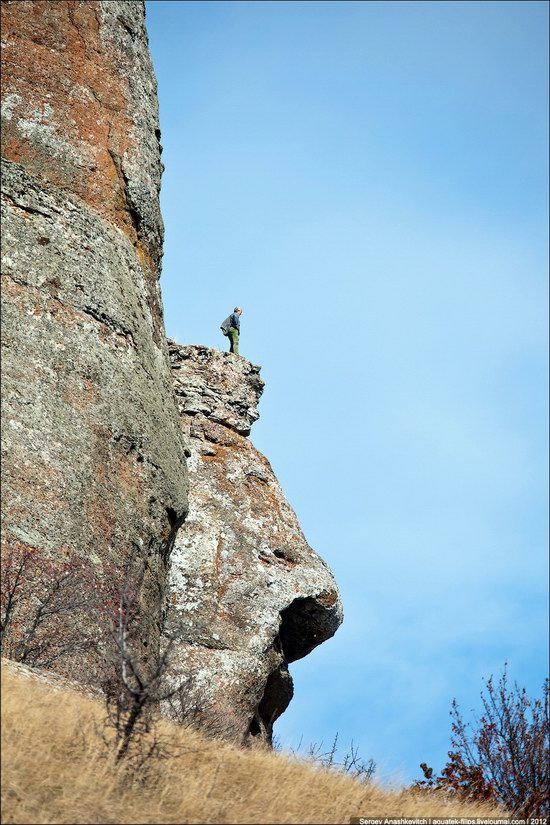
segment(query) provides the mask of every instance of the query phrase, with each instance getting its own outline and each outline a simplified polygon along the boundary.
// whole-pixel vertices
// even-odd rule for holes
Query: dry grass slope
[[[195,732],[162,722],[162,728],[178,755],[155,764],[146,783],[132,782],[122,769],[116,769],[105,755],[95,727],[103,721],[103,707],[99,701],[66,687],[31,678],[9,666],[2,669],[2,806],[4,823],[204,823],[347,823],[352,816],[376,815],[417,816],[493,816],[503,812],[477,806],[446,806],[440,801],[404,792],[393,793],[372,784],[362,784],[352,779],[273,752],[241,749],[207,739]]]

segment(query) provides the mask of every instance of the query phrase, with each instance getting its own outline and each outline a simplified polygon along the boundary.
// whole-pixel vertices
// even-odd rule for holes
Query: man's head
[[[238,307],[235,307],[234,309],[234,313],[240,315],[242,314],[242,308]]]

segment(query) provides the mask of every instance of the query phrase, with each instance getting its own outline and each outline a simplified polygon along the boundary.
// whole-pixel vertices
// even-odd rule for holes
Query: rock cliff
[[[145,605],[153,605],[165,583],[167,558],[176,529],[186,514],[187,474],[169,367],[158,281],[163,232],[158,200],[161,174],[157,98],[141,2],[60,2],[2,2],[2,353],[3,412],[2,449],[3,488],[2,505],[4,547],[25,546],[37,548],[46,557],[61,557],[72,549],[96,562],[99,575],[106,562],[120,566],[131,553],[146,553],[149,567],[143,596]],[[159,615],[148,616],[146,636],[158,636]]]
[[[201,347],[181,347],[165,339],[159,283],[163,230],[158,198],[162,168],[155,79],[148,51],[144,3],[121,0],[2,1],[2,414],[2,552],[28,547],[46,561],[74,554],[91,561],[103,580],[137,554],[146,559],[147,570],[140,596],[143,647],[157,650],[162,634],[176,633],[175,654],[180,669],[191,677],[188,698],[205,724],[223,720],[219,733],[243,740],[258,735],[269,741],[274,720],[284,711],[293,693],[287,666],[335,633],[342,616],[336,583],[326,565],[309,547],[269,465],[248,440],[263,385],[258,369],[242,358]],[[69,673],[86,679],[86,659]],[[190,510],[186,522],[188,482],[185,454],[189,456]]]
[[[264,387],[257,368],[241,357],[199,346],[181,346],[168,342],[182,429],[188,442],[190,487],[189,516],[177,534],[171,559],[168,631],[177,635],[177,657],[181,671],[193,673],[195,700],[208,721],[220,725],[224,734],[241,740],[254,735],[270,740],[273,723],[286,708],[294,692],[287,666],[333,635],[343,619],[338,589],[329,568],[309,546],[266,457],[259,453],[246,437],[258,415],[257,404]]]

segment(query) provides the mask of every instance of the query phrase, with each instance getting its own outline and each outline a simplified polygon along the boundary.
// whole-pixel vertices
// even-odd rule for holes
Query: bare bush
[[[160,738],[156,724],[160,716],[162,703],[170,700],[177,694],[183,697],[186,691],[187,681],[177,674],[170,663],[174,638],[167,638],[161,649],[145,650],[142,637],[143,626],[140,608],[140,596],[147,567],[146,560],[133,558],[128,563],[118,586],[111,616],[106,615],[103,637],[103,670],[101,685],[105,698],[107,727],[114,735],[115,763],[123,762],[138,776],[145,777],[147,764],[151,758],[163,758],[173,755],[168,742]],[[153,611],[162,615],[162,594],[158,592],[158,604],[153,606]]]
[[[47,559],[38,549],[20,544],[7,550],[2,557],[0,637],[2,656],[39,668],[54,667],[66,672],[70,658],[78,660],[82,671],[82,654],[86,655],[85,673],[80,674],[101,687],[106,702],[106,726],[114,735],[100,735],[110,750],[114,749],[116,763],[125,760],[141,770],[151,757],[167,753],[166,743],[160,743],[153,724],[158,714],[160,703],[178,690],[183,694],[183,681],[175,676],[169,681],[169,660],[172,644],[169,639],[162,652],[144,644],[144,620],[141,607],[142,588],[147,568],[147,561],[134,554],[122,569],[103,565],[100,578],[92,564],[71,553],[61,561]],[[158,602],[150,607],[159,617],[162,613],[162,595],[159,589]],[[178,687],[167,688],[168,681]]]
[[[500,804],[519,817],[549,816],[550,810],[548,791],[550,787],[550,746],[549,681],[544,682],[542,699],[533,699],[527,696],[526,690],[515,683],[513,689],[508,688],[507,669],[506,665],[497,686],[491,676],[486,684],[486,691],[481,693],[484,713],[471,724],[463,720],[456,699],[452,703],[452,749],[448,754],[449,760],[439,776],[433,776],[433,770],[422,762],[424,780],[415,783],[415,787],[439,792],[468,801],[492,801]]]
[[[0,606],[1,604],[0,631],[1,649],[2,655],[28,665],[45,668],[64,658],[91,650],[96,643],[92,633],[86,630],[81,620],[82,616],[90,612],[97,603],[97,582],[93,567],[90,563],[71,553],[62,561],[48,560],[35,548],[17,543],[2,556]]]
[[[310,744],[306,752],[306,759],[321,768],[346,774],[362,782],[368,782],[374,775],[376,768],[376,764],[373,759],[365,760],[359,756],[358,749],[351,740],[350,748],[340,761],[337,756],[338,750],[338,732],[328,750],[323,751],[323,742]],[[297,749],[291,749],[291,753],[296,756],[300,756],[301,740]],[[280,749],[278,740],[274,746],[276,751]]]

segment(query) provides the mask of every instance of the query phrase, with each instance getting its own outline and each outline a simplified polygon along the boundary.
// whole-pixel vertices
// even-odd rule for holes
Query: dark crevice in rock
[[[131,346],[135,348],[135,342],[133,334],[131,331],[122,327],[106,314],[89,306],[84,306],[80,308],[83,313],[93,318],[106,326],[117,335],[124,337],[128,340]]]
[[[280,666],[271,672],[268,677],[262,698],[249,726],[249,736],[264,738],[270,745],[272,742],[272,731],[274,722],[279,718],[289,705],[293,695],[293,682],[288,670],[287,663],[283,661]]]
[[[125,448],[127,453],[136,452],[138,456],[138,460],[143,460],[141,439],[137,439],[124,433],[118,432],[113,432],[112,439],[115,444],[119,444]]]
[[[262,727],[262,723],[258,716],[258,713],[256,713],[250,722],[249,731],[250,736],[255,737],[261,736],[264,732]]]
[[[166,540],[161,546],[161,555],[167,565],[168,564],[178,531],[185,521],[188,514],[187,510],[179,513],[170,506],[166,506],[166,512],[170,527],[170,531]],[[167,577],[164,584],[165,595],[169,588]],[[168,578],[168,569],[166,573]]]
[[[251,470],[246,473],[247,479],[254,479],[265,485],[269,485],[269,480],[267,476],[263,473],[257,470]]]
[[[152,382],[154,382],[155,378],[142,362],[139,362],[139,365],[141,368]]]
[[[225,418],[213,414],[203,413],[211,421],[218,424],[222,425],[228,429],[232,430],[238,434],[244,436],[250,435],[251,427],[235,426],[229,425]],[[246,414],[247,410],[240,408],[240,409],[236,407],[237,412],[242,415]],[[195,414],[192,411],[191,414]]]
[[[9,277],[11,281],[20,286],[31,288],[35,288],[34,284],[32,284],[27,280],[23,278],[17,276],[13,273],[7,270],[2,272],[2,276]]]
[[[108,152],[116,172],[123,198],[124,198],[126,209],[137,237],[141,237],[142,216],[133,203],[130,193],[130,182],[128,177],[123,168],[121,158],[111,147],[113,140],[113,131],[110,125],[107,146]]]
[[[268,552],[260,550],[258,557],[263,564],[270,565],[276,564],[288,570],[290,570],[295,567],[298,563],[297,559],[293,558],[284,548],[276,548]]]
[[[27,213],[32,215],[37,214],[41,215],[51,220],[55,219],[50,212],[47,212],[42,209],[22,203],[13,197],[8,195],[4,196],[17,208]]]
[[[126,203],[127,211],[129,215],[137,237],[141,239],[143,234],[142,230],[143,220],[143,216],[135,204],[131,194],[131,182],[122,165],[119,158],[119,168],[123,184],[123,190]]]
[[[278,558],[284,559],[288,561],[294,561],[294,560],[290,558],[284,549],[280,548],[275,548],[273,551],[274,556]]]
[[[117,20],[128,33],[134,42],[138,36],[138,32],[133,29],[121,15],[117,16]]]
[[[166,509],[167,516],[172,530],[177,530],[184,523],[186,514],[178,514],[172,507],[168,506]]]

